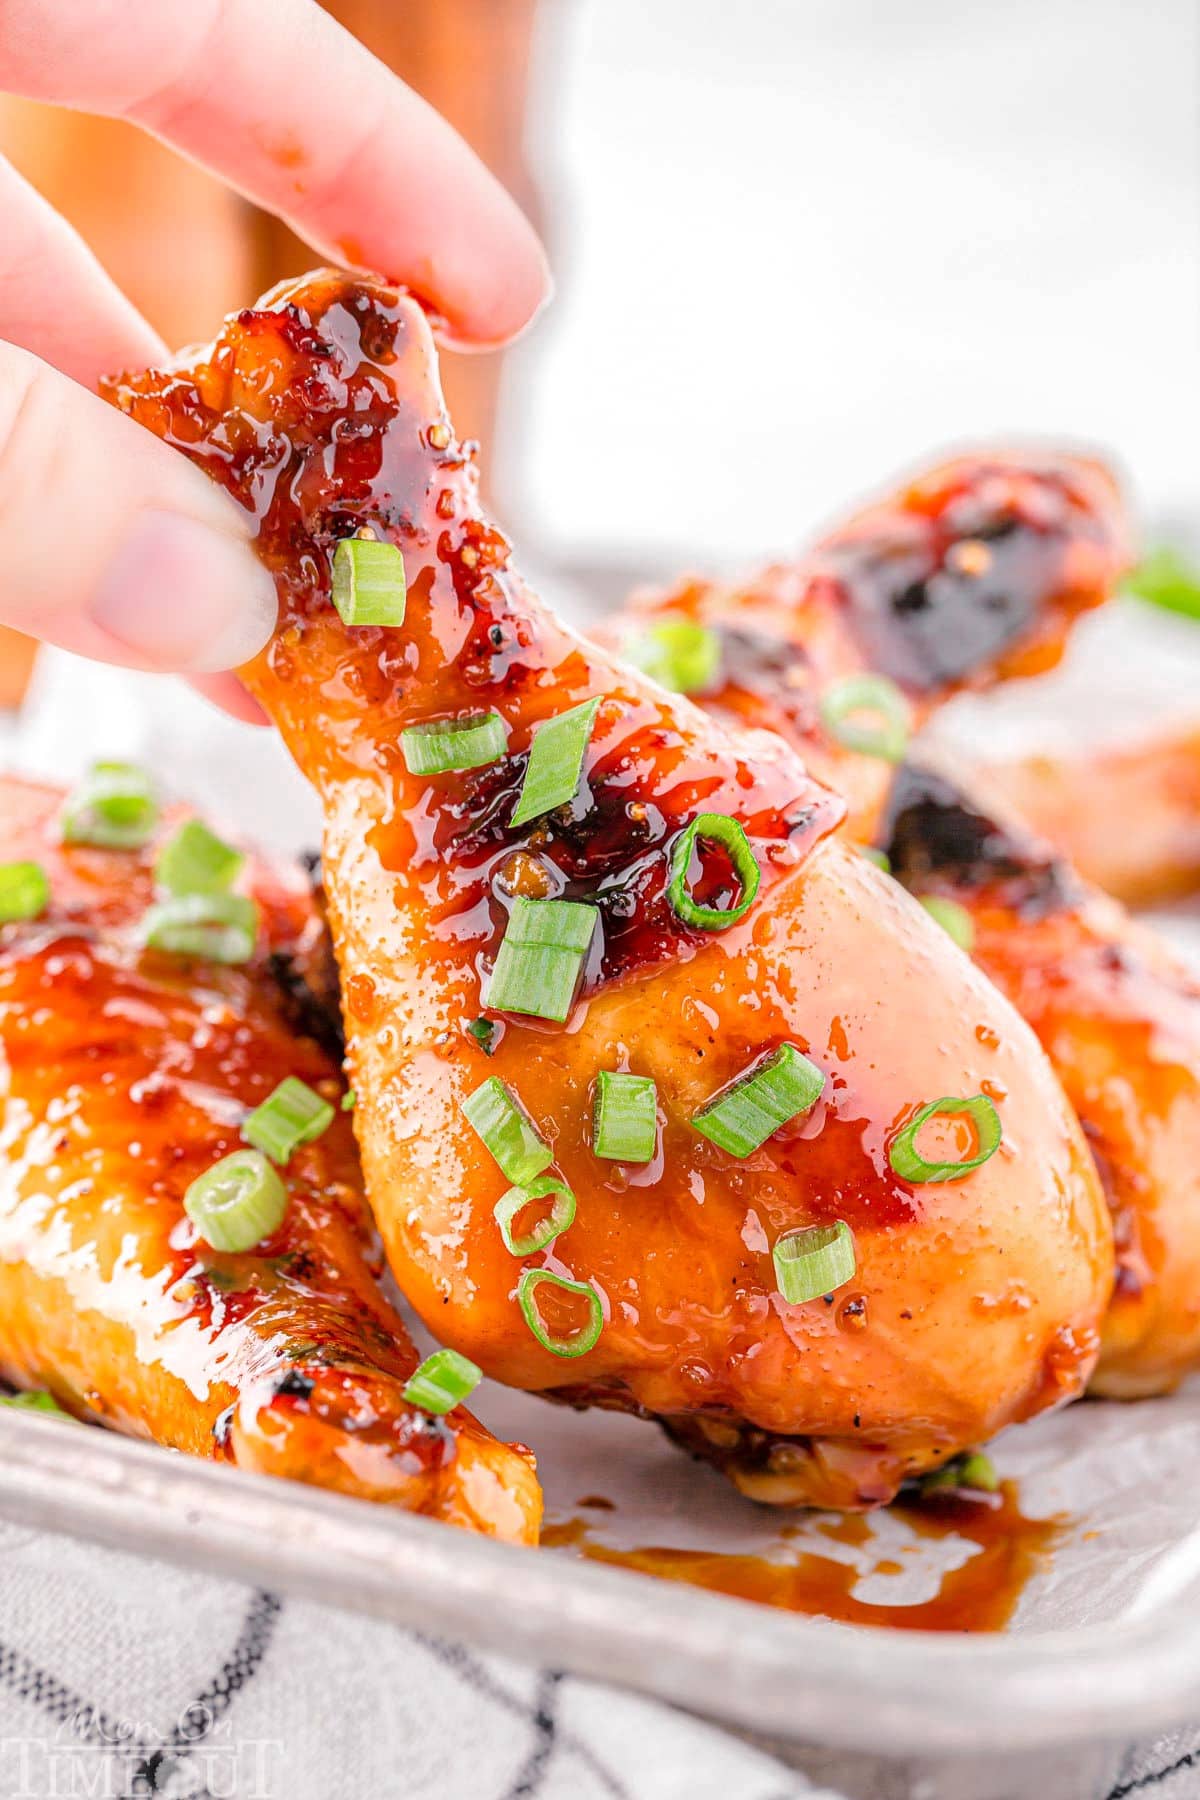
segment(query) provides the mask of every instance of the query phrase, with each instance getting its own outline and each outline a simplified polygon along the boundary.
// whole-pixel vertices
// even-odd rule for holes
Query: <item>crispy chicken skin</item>
[[[908,767],[897,778],[884,838],[894,873],[913,893],[949,897],[967,910],[973,926],[972,956],[1035,1029],[1082,1121],[1113,1211],[1117,1277],[1092,1390],[1116,1398],[1167,1391],[1200,1362],[1200,985],[1150,932],[1130,919],[1117,902],[1085,884],[1053,848],[1007,814],[1001,802],[982,799],[977,783],[966,793],[941,768]]]
[[[843,807],[774,736],[734,734],[560,627],[513,573],[507,541],[479,513],[474,465],[444,415],[429,324],[414,301],[368,281],[324,273],[284,287],[228,322],[212,351],[188,366],[111,383],[115,403],[193,458],[257,516],[260,552],[276,576],[282,611],[274,643],[244,674],[325,802],[324,878],[342,981],[356,1124],[373,1204],[400,1284],[435,1332],[514,1386],[652,1413],[761,1500],[857,1507],[886,1501],[905,1478],[1081,1390],[1090,1372],[1113,1271],[1109,1217],[1080,1131],[1030,1031],[912,900],[835,832]],[[462,1114],[463,1102],[491,1075],[519,1096],[578,1201],[574,1224],[531,1262],[594,1287],[605,1318],[596,1346],[569,1362],[539,1344],[517,1304],[522,1264],[506,1251],[492,1211],[509,1184]],[[488,1056],[470,1033],[514,894],[587,898],[600,912],[597,935],[567,1024],[505,1015]],[[687,821],[705,809],[742,822],[763,873],[757,901],[740,922],[715,933],[685,925],[665,899],[668,851]],[[813,1057],[827,1078],[814,1109],[739,1162],[691,1127],[694,1111],[762,1054],[787,1041]],[[1001,1111],[1004,1143],[965,1179],[914,1187],[891,1172],[888,1147],[926,1101],[988,1091]],[[334,543],[365,528],[403,548],[409,596],[402,628],[345,628],[329,601]],[[592,696],[601,698],[575,801],[517,830],[510,822],[534,725]],[[600,1161],[590,1148],[593,1086],[599,1069],[627,1069],[657,1080],[658,1153],[645,1167]],[[771,1248],[782,1231],[838,1218],[853,1228],[858,1271],[832,1299],[788,1306],[777,1291]],[[508,754],[484,768],[438,778],[409,774],[399,738],[405,726],[485,708],[506,721]],[[733,898],[734,875],[716,851],[694,876],[710,900]],[[564,1337],[576,1321],[546,1306],[543,1324]]]
[[[888,792],[890,767],[879,759],[847,754],[822,726],[818,701],[824,688],[863,670],[886,675],[904,691],[915,725],[956,692],[1040,672],[1058,662],[1074,619],[1106,599],[1131,558],[1130,535],[1116,482],[1105,466],[1088,458],[1037,451],[977,451],[931,466],[838,525],[795,563],[774,565],[747,581],[732,584],[694,580],[634,595],[614,635],[620,642],[663,614],[698,619],[716,631],[722,650],[717,674],[699,699],[714,716],[778,732],[802,750],[811,770],[847,797],[848,831],[859,842],[870,842]]]
[[[777,569],[742,589],[694,584],[673,593],[637,596],[621,626],[629,634],[659,611],[699,616],[719,633],[723,660],[703,705],[781,733],[831,783],[856,798],[846,829],[866,833],[889,789],[888,818],[879,829],[895,875],[914,893],[952,898],[972,915],[974,960],[1033,1026],[1083,1124],[1114,1214],[1118,1276],[1093,1389],[1114,1396],[1161,1392],[1200,1362],[1200,987],[1150,933],[1079,877],[1052,846],[1016,819],[984,777],[907,767],[894,785],[890,764],[846,750],[825,732],[817,702],[822,688],[848,671],[876,667],[903,681],[917,715],[959,685],[980,686],[1059,648],[1076,611],[1104,600],[1124,568],[1129,537],[1115,485],[1100,465],[1069,458],[992,452],[937,467],[835,531],[793,570]],[[936,536],[938,566],[931,622],[913,590],[914,565],[889,547],[918,541],[928,559]],[[1161,815],[1112,798],[1105,835],[1112,844],[1136,843]]]
[[[528,1454],[495,1441],[464,1408],[433,1419],[402,1398],[418,1357],[402,1322],[376,1286],[380,1262],[347,1113],[293,1155],[285,1174],[290,1201],[282,1227],[248,1255],[220,1254],[201,1242],[181,1203],[191,1179],[240,1145],[240,1121],[283,1077],[295,1074],[336,1102],[344,1087],[336,1062],[293,1028],[268,958],[293,955],[312,938],[313,909],[304,884],[257,867],[251,877],[262,915],[262,943],[253,963],[235,969],[137,948],[136,923],[152,897],[154,845],[138,853],[63,846],[58,833],[60,794],[12,779],[0,785],[5,860],[37,860],[51,880],[51,908],[37,921],[0,927],[0,1051],[3,1068],[0,1175],[0,1373],[18,1386],[46,1387],[70,1411],[178,1449],[418,1511],[506,1539],[537,1541],[541,1496]]]

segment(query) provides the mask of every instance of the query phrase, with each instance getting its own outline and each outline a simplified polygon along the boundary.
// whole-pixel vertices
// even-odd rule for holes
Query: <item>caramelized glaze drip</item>
[[[995,1632],[1006,1627],[1029,1580],[1044,1567],[1068,1528],[1064,1518],[1034,1519],[1022,1514],[1016,1483],[1004,1482],[999,1495],[970,1499],[958,1496],[895,1504],[890,1510],[924,1541],[959,1537],[978,1547],[976,1553],[941,1577],[936,1595],[916,1603],[888,1605],[860,1600],[854,1592],[862,1577],[859,1567],[806,1549],[787,1561],[760,1556],[652,1546],[624,1551],[597,1542],[590,1521],[580,1518],[548,1523],[543,1529],[542,1546],[567,1550],[588,1560],[624,1568],[812,1617],[912,1631]],[[818,1531],[833,1542],[858,1548],[871,1541],[872,1523],[860,1514],[821,1522]],[[897,1575],[903,1566],[894,1558],[882,1555],[872,1573]]]

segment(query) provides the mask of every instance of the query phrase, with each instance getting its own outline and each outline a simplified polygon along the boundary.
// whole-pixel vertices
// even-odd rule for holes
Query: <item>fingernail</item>
[[[277,602],[273,581],[246,540],[183,515],[149,511],[141,515],[110,564],[95,593],[90,610],[93,621],[125,649],[154,667],[181,673],[209,672],[236,668],[258,653],[268,640],[276,622]]]

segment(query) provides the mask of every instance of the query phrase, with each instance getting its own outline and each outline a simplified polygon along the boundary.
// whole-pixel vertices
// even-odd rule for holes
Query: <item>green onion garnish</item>
[[[510,1182],[524,1187],[548,1167],[554,1159],[552,1152],[539,1135],[525,1111],[509,1088],[496,1077],[490,1077],[470,1095],[462,1106],[464,1115]]]
[[[993,1102],[983,1093],[968,1098],[944,1097],[933,1101],[922,1107],[892,1142],[888,1152],[890,1165],[895,1174],[906,1181],[916,1184],[959,1180],[989,1160],[1002,1142],[1002,1124]],[[916,1137],[923,1124],[932,1116],[968,1114],[973,1122],[979,1146],[976,1155],[965,1160],[933,1163],[922,1157],[916,1148]]]
[[[825,1086],[825,1074],[792,1044],[785,1044],[750,1069],[710,1101],[691,1120],[696,1130],[739,1160],[750,1155],[787,1122],[811,1110]]]
[[[184,820],[159,853],[155,868],[155,877],[159,884],[175,895],[224,893],[232,886],[245,861],[244,855],[214,834],[198,818]]]
[[[751,908],[759,887],[760,871],[744,829],[739,822],[723,814],[705,813],[694,818],[676,840],[670,856],[670,876],[667,893],[670,906],[684,923],[706,931],[721,930],[741,919]],[[703,905],[693,898],[688,887],[692,858],[699,843],[718,844],[726,850],[741,888],[741,899],[734,905],[724,908]]]
[[[47,1390],[27,1390],[15,1394],[0,1396],[0,1405],[17,1409],[43,1412],[68,1418],[73,1416],[65,1412]]]
[[[603,1312],[599,1296],[590,1283],[572,1281],[548,1270],[531,1268],[524,1271],[520,1278],[517,1291],[518,1301],[527,1325],[532,1334],[545,1349],[562,1358],[577,1358],[592,1349],[600,1337],[603,1326]],[[589,1314],[586,1324],[566,1338],[552,1336],[538,1311],[535,1298],[536,1289],[543,1284],[585,1298]]]
[[[141,922],[141,939],[146,946],[173,954],[232,964],[247,962],[253,954],[258,932],[258,909],[253,899],[233,894],[190,894],[172,896],[149,907]]]
[[[788,1304],[799,1304],[831,1293],[852,1279],[857,1268],[853,1236],[847,1224],[840,1220],[830,1225],[796,1229],[783,1234],[775,1243],[772,1254],[779,1292]]]
[[[520,896],[515,899],[483,1001],[489,1008],[564,1022],[570,1012],[584,962],[594,934],[599,914],[594,906],[562,900],[533,900]]]
[[[821,696],[820,712],[823,725],[830,736],[846,749],[894,763],[902,761],[907,745],[910,726],[910,712],[906,701],[897,686],[884,676],[863,673],[848,676],[830,685]]]
[[[654,1079],[620,1072],[600,1071],[597,1077],[594,1108],[593,1148],[597,1157],[637,1164],[648,1163],[654,1156],[657,1140],[657,1094]]]
[[[974,943],[974,925],[970,914],[961,904],[947,897],[938,895],[929,895],[921,898],[921,904],[934,920],[941,926],[960,949],[969,953]]]
[[[357,1096],[354,1088],[349,1088],[343,1095],[340,1102],[340,1111],[344,1113],[353,1111],[356,1105]]]
[[[510,823],[515,828],[570,801],[579,788],[584,756],[600,701],[595,697],[543,722],[533,736],[520,794]]]
[[[283,1167],[297,1148],[320,1137],[329,1127],[335,1115],[334,1108],[298,1077],[288,1077],[279,1083],[269,1097],[248,1115],[241,1128],[244,1140]]]
[[[716,631],[695,621],[687,619],[664,619],[636,636],[625,645],[625,658],[669,690],[690,694],[712,687],[721,661],[721,641]]]
[[[1193,618],[1200,618],[1200,571],[1173,548],[1163,547],[1151,552],[1126,578],[1123,585],[1127,590],[1145,601],[1170,611]]]
[[[514,1256],[521,1257],[533,1254],[546,1248],[573,1223],[576,1211],[576,1198],[570,1189],[558,1179],[548,1176],[538,1176],[527,1185],[513,1186],[496,1204],[494,1212],[506,1249]],[[550,1211],[528,1232],[518,1237],[513,1235],[512,1226],[516,1215],[528,1205],[554,1195]]]
[[[486,765],[503,756],[507,746],[507,733],[501,716],[493,711],[459,719],[424,721],[401,732],[401,747],[409,773],[416,775],[436,774],[465,771]]]
[[[50,897],[49,881],[42,866],[32,860],[0,864],[0,922],[34,919],[46,910]]]
[[[920,1479],[921,1494],[969,1491],[995,1493],[999,1491],[1000,1483],[998,1473],[991,1459],[982,1451],[964,1453]]]
[[[406,579],[402,555],[397,546],[370,538],[355,537],[339,540],[334,551],[332,566],[332,600],[344,623],[350,626],[397,626],[403,623],[406,607]]]
[[[467,1034],[471,1036],[486,1055],[490,1056],[493,1051],[495,1039],[498,1027],[496,1022],[479,1017],[470,1022],[466,1027]]]
[[[195,1179],[186,1190],[183,1205],[199,1234],[216,1251],[237,1253],[249,1251],[278,1229],[287,1210],[287,1190],[281,1178],[262,1153],[254,1148],[234,1151]]]
[[[870,861],[885,874],[891,874],[891,861],[887,853],[880,849],[864,845],[861,849],[862,855]]]
[[[455,1350],[443,1348],[426,1357],[409,1380],[403,1391],[403,1399],[435,1417],[443,1415],[466,1399],[482,1380],[482,1371],[474,1362]]]
[[[158,824],[159,810],[150,776],[134,764],[108,761],[94,763],[84,779],[65,801],[61,819],[61,833],[64,843],[114,849],[139,848],[149,840]]]

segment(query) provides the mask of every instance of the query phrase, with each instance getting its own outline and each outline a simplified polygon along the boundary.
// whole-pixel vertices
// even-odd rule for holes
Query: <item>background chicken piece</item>
[[[715,632],[721,656],[701,703],[784,735],[827,780],[856,797],[846,829],[865,831],[887,792],[890,818],[878,837],[899,880],[919,896],[960,906],[973,957],[1036,1030],[1082,1123],[1114,1213],[1117,1279],[1094,1389],[1114,1396],[1153,1393],[1171,1387],[1200,1360],[1200,987],[1151,933],[1083,881],[1060,854],[1017,821],[984,779],[906,767],[895,784],[890,760],[861,754],[828,730],[821,695],[851,670],[900,677],[918,716],[959,685],[983,686],[1058,651],[1077,610],[1103,600],[1124,568],[1128,536],[1114,483],[1097,465],[1063,457],[991,454],[943,465],[860,515],[801,563],[735,589],[696,585],[666,595],[638,597],[622,625],[626,635],[644,631],[646,616],[682,611]],[[1135,846],[1159,830],[1163,809],[1116,802],[1107,809],[1108,878],[1125,859],[1118,840]]]
[[[1200,887],[1200,729],[1178,724],[1133,743],[1094,748],[1074,755],[1040,755],[994,763],[987,769],[988,783],[1033,829],[1053,843],[1082,876],[1129,905],[1142,906],[1180,898]]]
[[[528,1453],[496,1442],[462,1407],[435,1418],[404,1400],[403,1390],[419,1359],[404,1326],[375,1285],[381,1261],[363,1193],[348,1114],[338,1111],[322,1136],[294,1152],[284,1173],[289,1203],[281,1226],[247,1254],[220,1253],[203,1242],[181,1204],[190,1181],[241,1145],[241,1121],[286,1076],[298,1077],[337,1106],[344,1089],[338,1066],[314,1040],[293,1030],[268,958],[293,956],[312,939],[315,917],[305,884],[258,868],[253,882],[262,920],[259,953],[241,968],[140,948],[138,924],[153,897],[154,843],[141,850],[98,849],[60,843],[61,794],[9,780],[0,786],[5,862],[35,861],[49,877],[50,905],[34,920],[0,926],[0,1045],[4,1074],[0,1139],[0,1372],[15,1385],[48,1388],[65,1408],[177,1449],[420,1511],[497,1536],[536,1542],[541,1499]]]
[[[1085,1144],[1032,1034],[914,903],[833,832],[843,810],[777,739],[742,740],[559,627],[512,573],[508,542],[479,514],[474,469],[444,415],[428,323],[413,301],[367,282],[326,273],[286,287],[229,321],[210,355],[193,366],[114,382],[110,397],[221,480],[259,519],[259,550],[277,578],[282,611],[276,640],[246,674],[326,805],[324,867],[369,1189],[401,1285],[437,1333],[516,1386],[652,1412],[761,1499],[857,1506],[888,1500],[901,1481],[1011,1422],[1080,1392],[1090,1370],[1113,1271],[1109,1221]],[[699,1112],[786,1045],[818,1087],[767,1142],[733,1151],[695,1128]],[[375,555],[344,549],[344,565],[389,567],[379,541],[403,547],[408,593],[402,624],[396,586],[383,597],[389,625],[345,626],[329,600],[334,545],[367,532]],[[597,1156],[592,1112],[600,1073],[632,1073],[656,1083],[652,1141],[644,1160]],[[810,1298],[784,1299],[777,1264],[793,1231],[847,1224],[856,1266]],[[551,1157],[575,1210],[551,1242],[538,1213],[516,1233],[542,1246],[508,1248],[493,1209]],[[457,722],[501,734],[487,761],[447,774],[422,773],[410,730]],[[546,759],[547,788],[519,826],[535,727],[595,700],[576,753]],[[516,988],[491,1008],[500,945],[514,918],[554,940],[508,942]],[[507,1127],[465,1116],[488,1080]],[[685,834],[701,813],[725,818],[706,848]],[[530,903],[566,899],[575,911],[528,914]]]
[[[912,892],[963,908],[972,956],[1034,1027],[1084,1125],[1113,1213],[1118,1278],[1103,1331],[1102,1357],[1091,1387],[1114,1398],[1165,1392],[1200,1363],[1200,985],[1150,932],[1130,919],[1119,904],[1085,884],[1062,857],[973,786],[967,793],[942,769],[907,766],[897,777],[883,839],[894,875]]]
[[[630,646],[663,619],[684,618],[705,625],[713,635],[712,674],[691,690],[715,716],[777,731],[800,748],[813,771],[848,798],[850,835],[870,843],[890,786],[888,759],[855,753],[822,717],[822,696],[859,675],[883,676],[897,686],[912,727],[955,693],[1041,672],[1059,659],[1074,619],[1106,599],[1130,560],[1130,533],[1114,477],[1100,462],[1067,454],[1000,449],[973,452],[923,470],[831,531],[794,564],[772,566],[744,583],[686,581],[673,588],[636,593],[612,636]]]

